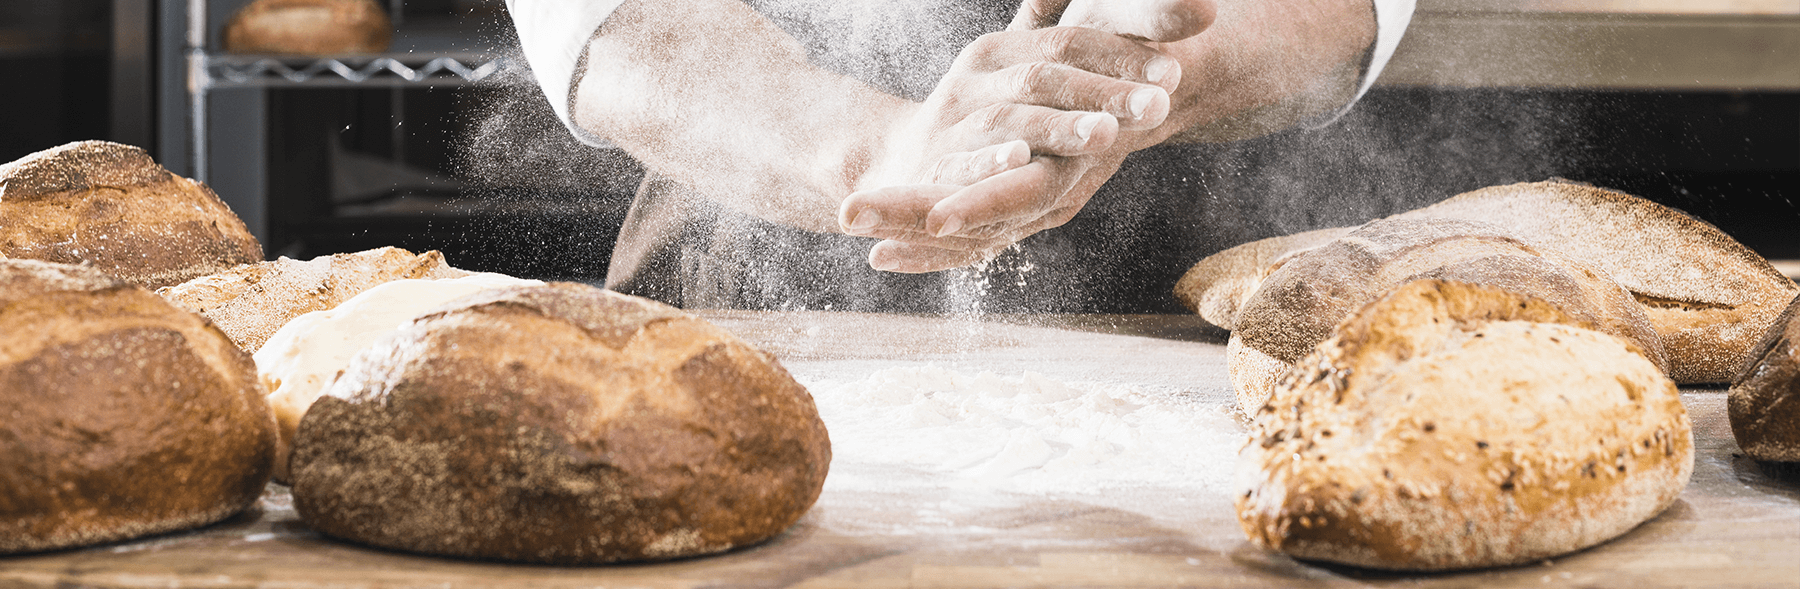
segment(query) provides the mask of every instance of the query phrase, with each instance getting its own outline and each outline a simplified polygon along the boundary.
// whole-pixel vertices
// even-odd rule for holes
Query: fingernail
[[[952,216],[947,219],[936,233],[936,237],[943,237],[954,234],[963,227],[963,220],[957,216]]]
[[[1144,74],[1147,81],[1151,83],[1160,83],[1162,80],[1177,64],[1173,59],[1159,56],[1151,60],[1145,67]]]
[[[1105,115],[1098,113],[1094,113],[1082,117],[1077,121],[1075,130],[1079,138],[1085,142],[1089,139],[1093,131],[1104,119]]]
[[[1134,118],[1142,118],[1147,108],[1161,90],[1158,89],[1146,88],[1132,92],[1129,97],[1129,107]]]
[[[848,228],[852,234],[860,234],[864,233],[880,224],[881,220],[880,214],[873,209],[865,209],[857,214]]]
[[[899,266],[898,261],[885,258],[877,257],[870,258],[870,265],[874,270],[891,272],[897,270]]]
[[[1029,159],[1029,148],[1027,143],[1021,140],[1016,140],[1003,145],[995,154],[996,163],[1002,168],[1009,167],[1015,159]]]

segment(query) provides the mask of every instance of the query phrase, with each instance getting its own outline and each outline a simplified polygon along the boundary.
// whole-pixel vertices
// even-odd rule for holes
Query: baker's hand
[[[840,207],[839,222],[845,233],[885,238],[870,252],[871,267],[900,272],[929,272],[977,263],[1027,235],[1064,224],[1074,216],[1136,146],[1118,145],[1118,134],[1153,130],[1168,116],[1168,95],[1180,78],[1179,63],[1137,39],[1175,40],[1196,34],[1212,21],[1211,0],[1122,0],[1111,6],[1124,12],[1060,0],[1028,0],[1007,32],[985,36],[966,49],[902,138],[930,138],[932,143],[902,144],[901,153],[915,153],[932,162],[928,169],[910,174],[889,168],[869,175]],[[1121,35],[1086,27],[1041,28],[1052,16],[1100,22],[1129,34]]]

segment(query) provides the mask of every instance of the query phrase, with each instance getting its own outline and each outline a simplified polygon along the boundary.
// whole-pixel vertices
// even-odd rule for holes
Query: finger
[[[884,187],[856,192],[847,197],[840,205],[838,220],[840,230],[849,235],[865,236],[907,231],[924,233],[925,219],[931,209],[937,202],[962,189],[962,187],[949,185],[902,185]]]
[[[983,249],[971,250],[943,249],[924,245],[904,243],[893,241],[883,241],[871,248],[868,265],[877,270],[902,273],[923,273],[940,271],[972,265],[998,255],[1011,242],[997,242]]]
[[[1030,162],[1031,148],[1028,142],[1020,139],[986,147],[973,151],[952,153],[940,157],[927,179],[929,183],[963,186],[969,185],[1004,171],[1017,168]]]
[[[1001,103],[984,107],[953,125],[940,140],[947,145],[986,146],[1024,140],[1030,153],[1068,156],[1102,152],[1110,148],[1119,136],[1119,122],[1107,113],[1069,112],[1042,106]]]
[[[988,98],[995,103],[1017,103],[1048,107],[1066,111],[1105,112],[1114,116],[1122,128],[1129,130],[1149,129],[1161,124],[1170,112],[1170,96],[1168,91],[1158,86],[1125,81],[1061,64],[1042,62],[1033,62],[1006,67],[983,79],[989,81]]]
[[[991,72],[1018,64],[1036,62],[1056,63],[1116,79],[1156,85],[1173,92],[1180,79],[1180,63],[1163,51],[1122,36],[1087,27],[1055,27],[1041,30],[1003,32],[984,35],[971,44],[959,55],[956,67],[979,72]]]
[[[922,225],[927,233],[937,236],[960,235],[964,237],[991,234],[990,225],[1016,226],[1041,217],[1047,212],[1065,207],[1063,197],[1080,179],[1085,168],[1077,158],[1037,157],[1028,165],[1001,173],[957,191],[937,201],[926,216]],[[977,233],[982,227],[989,230]]]
[[[1007,30],[1027,30],[1044,28],[1055,26],[1065,10],[1070,5],[1070,0],[1024,0]]]
[[[1217,9],[1214,0],[1114,0],[1106,2],[1084,2],[1065,4],[1057,25],[1088,27],[1132,38],[1161,42],[1174,42],[1196,35],[1208,28],[1216,17]]]

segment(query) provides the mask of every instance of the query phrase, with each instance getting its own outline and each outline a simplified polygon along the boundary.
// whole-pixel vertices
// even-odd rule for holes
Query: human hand
[[[929,272],[977,263],[1024,237],[1068,222],[1139,143],[1119,141],[1121,134],[1142,134],[1159,126],[1169,113],[1169,94],[1180,79],[1180,64],[1142,40],[1173,41],[1199,33],[1212,20],[1211,0],[1129,0],[1103,5],[1080,0],[1027,0],[1008,32],[985,36],[967,49],[913,121],[929,121],[899,134],[908,138],[931,138],[938,153],[916,144],[909,147],[933,164],[910,181],[890,170],[870,176],[839,208],[839,225],[845,233],[883,238],[870,252],[870,265],[878,269],[902,272]],[[1088,27],[1039,28],[1057,22],[1093,22],[1113,29],[1112,33]]]

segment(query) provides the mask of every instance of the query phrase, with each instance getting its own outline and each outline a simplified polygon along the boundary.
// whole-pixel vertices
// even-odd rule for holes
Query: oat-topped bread
[[[1491,224],[1517,238],[1601,270],[1614,279],[1641,303],[1671,357],[1671,377],[1681,383],[1728,382],[1753,346],[1799,289],[1764,259],[1708,223],[1671,208],[1625,193],[1562,180],[1491,187],[1462,194],[1437,204],[1393,217],[1407,219],[1465,219]]]
[[[126,282],[153,289],[263,259],[261,247],[238,217],[205,185],[173,174],[159,166],[141,148],[102,141],[82,141],[38,152],[0,167],[0,256],[89,265]]]
[[[266,485],[275,441],[274,424],[249,356],[203,319],[173,306],[145,290],[84,267],[27,260],[0,260],[0,553],[32,552],[93,544],[200,526],[224,519],[253,503]]]
[[[417,319],[392,337],[363,350],[301,421],[291,463],[295,507],[309,526],[331,536],[387,548],[450,556],[563,564],[665,559],[713,553],[766,540],[793,524],[819,496],[830,458],[829,440],[809,394],[771,357],[704,321],[666,305],[578,284],[557,283],[474,294]]]
[[[1236,329],[1235,319],[1238,311],[1268,275],[1294,256],[1334,240],[1352,231],[1354,227],[1322,229],[1250,242],[1223,251],[1203,259],[1185,273],[1175,286],[1175,295],[1183,304],[1209,322],[1227,330]]]
[[[470,273],[449,266],[440,253],[434,250],[417,255],[401,248],[385,247],[361,252],[321,256],[305,262],[286,258],[235,267],[226,271],[197,278],[178,285],[159,289],[157,293],[179,306],[212,319],[239,347],[255,353],[271,335],[292,319],[308,312],[330,309],[376,285],[399,279],[441,279],[465,276]]]
[[[1252,541],[1297,557],[1391,570],[1448,570],[1528,563],[1575,551],[1612,539],[1666,509],[1686,486],[1694,466],[1691,427],[1675,386],[1632,342],[1581,327],[1578,320],[1549,303],[1500,290],[1441,280],[1419,280],[1398,288],[1354,314],[1279,384],[1272,399],[1254,415],[1250,441],[1239,460],[1238,519]]]
[[[1734,380],[1728,395],[1728,415],[1734,436],[1740,448],[1753,459],[1768,461],[1800,462],[1800,297],[1796,297],[1786,308],[1749,356],[1749,360]]]
[[[1601,271],[1514,238],[1498,228],[1477,222],[1439,219],[1387,219],[1369,223],[1336,240],[1297,255],[1270,274],[1237,315],[1237,326],[1227,350],[1228,368],[1243,411],[1254,412],[1274,386],[1274,379],[1329,336],[1334,326],[1396,286],[1421,278],[1439,278],[1492,286],[1545,300],[1605,333],[1631,340],[1659,367],[1668,366],[1659,337],[1642,310],[1625,290]]]

